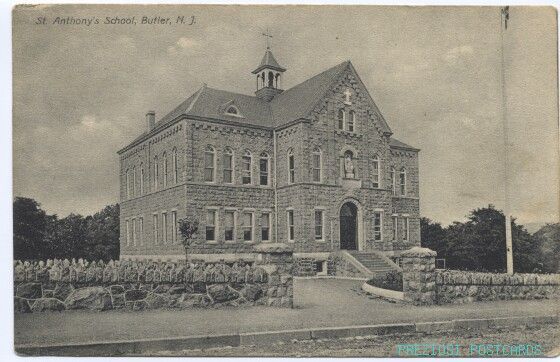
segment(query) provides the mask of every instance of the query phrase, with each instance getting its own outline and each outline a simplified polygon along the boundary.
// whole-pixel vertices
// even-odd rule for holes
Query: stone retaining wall
[[[560,274],[515,274],[511,275],[500,273],[486,273],[451,270],[435,270],[435,263],[436,252],[426,248],[414,247],[402,253],[403,284],[404,300],[417,305],[426,304],[467,303],[477,301],[510,300],[517,299],[547,299],[560,298]]]
[[[547,299],[560,298],[560,274],[515,274],[511,275],[505,274],[473,272],[450,270],[435,270],[435,288],[437,304],[452,303],[467,303],[475,301],[509,300],[516,299]]]
[[[211,263],[111,261],[107,263],[100,262],[49,260],[45,262],[14,262],[14,304],[16,312],[60,311],[70,309],[108,310],[121,308],[135,310],[158,308],[179,308],[260,305],[279,307],[292,307],[293,303],[292,252],[281,246],[274,246],[257,251],[258,257],[253,266],[242,262],[228,264],[223,262]]]

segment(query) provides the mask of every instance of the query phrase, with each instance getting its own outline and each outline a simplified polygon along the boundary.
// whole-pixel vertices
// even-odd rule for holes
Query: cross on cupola
[[[262,33],[263,36],[265,36],[266,45],[266,49],[270,49],[270,47],[269,40],[273,37],[270,33],[268,29],[269,28],[267,28],[265,33]]]
[[[266,33],[262,33],[266,40],[266,50],[260,64],[252,73],[256,75],[256,96],[267,101],[271,100],[278,94],[282,92],[281,81],[281,74],[287,70],[279,65],[272,53],[270,47],[270,40],[272,36],[267,28]]]
[[[350,98],[352,94],[349,88],[347,88],[344,93],[345,97],[345,99],[344,103],[347,105],[351,105],[352,103],[350,99]]]

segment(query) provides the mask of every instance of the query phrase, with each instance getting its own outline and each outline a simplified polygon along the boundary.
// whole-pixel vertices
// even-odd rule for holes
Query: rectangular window
[[[130,235],[129,222],[130,221],[126,220],[126,244],[127,246],[130,245]]]
[[[158,222],[159,224],[158,215],[156,214],[154,215],[153,216],[153,232],[154,244],[158,245],[158,239],[159,235],[158,228]]]
[[[348,129],[346,129],[350,132],[352,132],[354,131],[355,117],[355,113],[354,111],[350,111],[350,116],[348,121],[347,124]]]
[[[165,212],[163,213],[162,214],[162,242],[163,244],[167,244],[168,240],[168,224],[167,213]]]
[[[262,213],[261,218],[261,240],[264,242],[269,242],[270,240],[270,214],[268,213]]]
[[[251,156],[243,156],[242,161],[242,183],[245,184],[251,184]]]
[[[403,221],[402,228],[402,240],[404,241],[408,241],[409,239],[409,218],[407,217],[405,217],[401,220]]]
[[[132,245],[136,246],[136,219],[134,218],[133,217],[132,222],[131,237],[132,241]]]
[[[242,226],[243,228],[243,235],[244,241],[253,241],[253,213],[251,212],[243,212]]]
[[[177,150],[175,150],[174,149],[172,158],[173,166],[173,181],[175,185],[178,181],[178,165]]]
[[[405,171],[401,171],[400,174],[400,194],[403,196],[407,195],[406,194],[406,175]]]
[[[380,176],[379,160],[377,157],[373,159],[372,168],[372,186],[375,188],[379,188],[380,184],[379,182]]]
[[[398,220],[397,216],[392,216],[392,220],[393,238],[392,238],[395,242],[398,238]]]
[[[289,183],[291,184],[295,182],[295,160],[293,155],[289,155]]]
[[[377,211],[373,213],[373,233],[374,241],[381,241],[382,239],[382,213],[383,212]]]
[[[140,217],[139,220],[139,230],[138,235],[139,233],[139,239],[140,245],[143,245],[144,233],[144,228],[143,217]]]
[[[159,174],[159,166],[157,158],[155,158],[154,165],[154,190],[156,191],[158,190]]]
[[[131,192],[132,197],[134,197],[136,192],[136,169],[137,168],[133,167],[132,176],[132,194]]]
[[[129,199],[130,191],[130,177],[128,169],[125,174],[125,199]]]
[[[171,233],[172,240],[172,244],[176,244],[177,242],[177,211],[172,211],[172,229]]]
[[[216,241],[215,235],[216,229],[216,210],[207,210],[206,215],[206,241]]]
[[[229,153],[224,153],[223,158],[223,182],[226,183],[233,183],[233,154]]]
[[[207,182],[213,182],[214,180],[214,158],[215,156],[213,151],[206,151],[204,155],[204,181]]]
[[[391,171],[391,185],[393,197],[397,195],[396,174],[395,174],[396,172],[394,168]]]
[[[288,236],[288,241],[293,242],[295,237],[294,217],[294,211],[292,210],[288,210],[287,213]]]
[[[268,158],[261,158],[260,161],[260,185],[263,186],[267,186],[268,184]]]
[[[323,229],[324,231],[324,211],[322,210],[315,210],[314,215],[315,215],[314,220],[315,218],[315,240],[319,241],[320,240],[324,240]]]
[[[166,153],[164,153],[162,162],[163,170],[163,188],[166,188],[167,186],[168,173],[168,169],[167,158]]]
[[[143,195],[144,193],[144,170],[145,169],[141,168],[140,173],[140,195]]]
[[[313,153],[312,158],[312,174],[313,182],[320,182],[321,180],[321,157],[320,153]]]
[[[226,242],[235,240],[235,212],[231,210],[225,210],[224,215],[224,238]]]

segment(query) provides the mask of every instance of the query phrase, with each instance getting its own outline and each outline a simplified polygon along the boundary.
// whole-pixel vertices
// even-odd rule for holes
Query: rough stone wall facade
[[[334,276],[340,277],[363,278],[366,276],[361,272],[345,258],[335,255],[331,255],[328,260],[328,274]]]
[[[293,280],[292,275],[293,261],[291,253],[284,250],[278,253],[260,253],[254,266],[235,263],[228,265],[222,262],[213,264],[203,263],[189,264],[181,263],[127,262],[91,263],[80,261],[76,263],[53,261],[42,262],[35,264],[16,262],[14,269],[14,303],[16,312],[62,311],[72,309],[88,309],[93,310],[126,309],[137,310],[159,308],[224,307],[235,307],[245,305],[262,305],[280,307],[293,307]]]
[[[435,271],[435,260],[436,252],[426,248],[414,247],[402,253],[402,261],[401,265],[403,272],[403,284],[404,300],[416,305],[430,305],[435,303],[436,299],[434,269]]]
[[[172,225],[171,213],[175,212],[178,220],[186,216],[197,218],[201,227],[196,245],[190,251],[195,254],[248,254],[252,246],[261,243],[261,222],[263,213],[270,215],[270,242],[292,243],[296,252],[328,252],[340,249],[340,209],[345,202],[351,202],[358,207],[358,249],[363,250],[380,250],[394,254],[420,243],[418,161],[418,153],[412,150],[393,149],[389,145],[389,134],[383,133],[381,122],[382,117],[358,77],[350,69],[343,73],[322,101],[309,113],[309,117],[280,128],[235,125],[210,120],[184,119],[121,154],[121,255],[126,258],[156,257],[180,259],[183,253],[176,230]],[[168,182],[163,189],[163,166],[159,167],[158,191],[154,190],[154,165],[155,155],[161,163],[165,151],[169,163],[174,149],[178,152],[178,181]],[[134,167],[138,170],[140,163],[145,169],[144,196],[126,197],[126,171]],[[391,167],[405,167],[407,171],[407,193],[404,197],[392,195],[390,173]],[[210,145],[215,151],[215,182],[204,182],[204,151]],[[206,242],[204,232],[206,212],[209,208],[217,210],[216,242]],[[234,152],[234,184],[225,184],[223,177],[223,154],[227,147]],[[250,243],[242,239],[241,216],[244,211],[254,212],[254,237]],[[409,239],[404,241],[400,233],[393,239],[392,215],[409,217]],[[235,242],[225,242],[223,223],[226,210],[236,212]],[[354,132],[338,129],[338,109],[357,114]],[[252,185],[242,185],[242,158],[247,150],[252,154]],[[259,157],[264,152],[270,156],[268,186],[259,186]],[[346,179],[343,173],[344,151],[350,151],[354,154],[355,179]],[[315,148],[321,149],[321,182],[313,182],[312,155]],[[374,240],[373,227],[373,212],[382,212],[382,241]],[[323,236],[320,241],[315,239],[315,210],[323,210]],[[136,244],[127,237],[127,220],[130,232],[133,218],[136,222],[142,217],[142,237],[135,228]],[[288,181],[288,150],[293,152],[295,163],[295,180],[291,185]],[[294,210],[294,240],[288,240],[287,210]],[[380,178],[379,186],[373,186],[373,157],[379,158]],[[157,244],[154,239],[154,214],[158,215],[159,231]],[[167,231],[162,230],[162,214],[167,214]],[[351,105],[344,101],[347,88],[351,93]],[[165,243],[163,235],[169,235]]]
[[[516,274],[510,275],[506,274],[474,272],[453,270],[435,270],[435,252],[425,248],[415,247],[402,253],[403,289],[405,301],[415,304],[431,304],[468,303],[478,301],[509,300],[522,299],[560,299],[560,274]]]

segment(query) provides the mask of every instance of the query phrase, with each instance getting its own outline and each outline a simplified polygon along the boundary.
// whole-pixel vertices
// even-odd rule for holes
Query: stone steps
[[[352,251],[348,251],[357,261],[374,274],[381,274],[386,273],[395,269],[395,267],[377,254],[377,253],[368,252]]]

